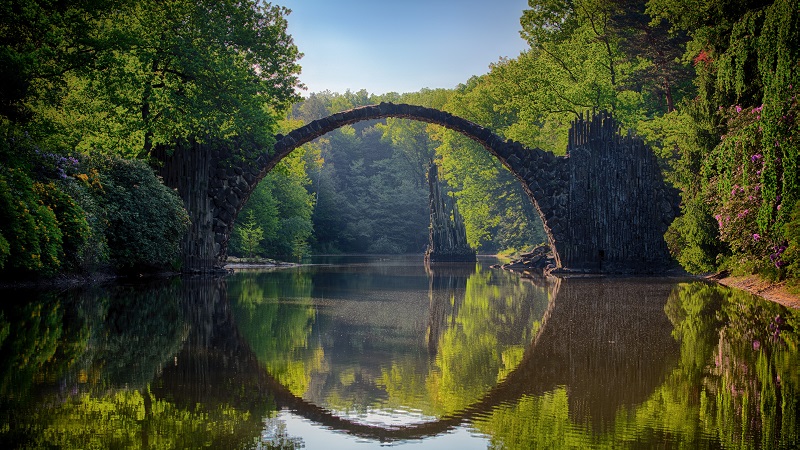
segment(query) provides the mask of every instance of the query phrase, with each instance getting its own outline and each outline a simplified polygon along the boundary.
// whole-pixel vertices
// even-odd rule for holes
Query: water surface
[[[293,269],[241,271],[224,278],[184,278],[56,292],[3,291],[0,309],[0,445],[5,448],[374,448],[387,445],[420,448],[794,448],[800,445],[798,434],[800,314],[742,292],[698,281],[660,278],[531,280],[488,268],[489,259],[474,265],[425,268],[417,256],[339,258]]]

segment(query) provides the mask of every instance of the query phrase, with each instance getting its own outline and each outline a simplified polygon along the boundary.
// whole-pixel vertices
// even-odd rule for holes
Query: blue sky
[[[528,45],[519,35],[519,19],[527,5],[526,0],[274,0],[273,4],[285,6],[293,11],[288,17],[289,31],[304,56],[300,61],[303,71],[299,78],[309,89],[302,95],[327,90],[335,92],[366,90],[373,94],[414,92],[424,88],[453,88],[474,76],[489,72],[489,65],[503,57],[516,58]]]

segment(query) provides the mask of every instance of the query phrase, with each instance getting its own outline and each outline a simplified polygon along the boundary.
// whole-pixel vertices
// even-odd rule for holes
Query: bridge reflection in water
[[[799,313],[737,291],[696,281],[657,279],[571,279],[538,283],[484,268],[437,268],[432,272],[383,261],[371,267],[312,267],[268,273],[238,274],[223,279],[183,278],[162,283],[117,285],[66,292],[4,292],[0,315],[0,448],[250,448],[254,446],[292,448],[317,439],[346,441],[345,445],[409,442],[448,446],[462,439],[496,448],[533,448],[566,445],[604,447],[795,448],[800,444]]]
[[[600,431],[612,426],[620,409],[634,407],[648,399],[678,362],[680,347],[670,333],[672,326],[664,313],[664,305],[675,285],[671,280],[637,279],[607,283],[596,280],[556,280],[539,285],[540,307],[530,303],[515,323],[502,323],[494,329],[497,333],[525,339],[522,354],[504,374],[492,374],[498,382],[471,399],[441,403],[459,406],[453,411],[441,406],[435,416],[430,413],[416,423],[403,425],[367,423],[355,414],[343,414],[324,407],[324,395],[314,392],[313,379],[300,386],[286,386],[270,370],[270,361],[262,361],[253,349],[252,340],[240,330],[235,310],[245,308],[239,298],[229,298],[231,290],[246,296],[246,289],[229,287],[230,283],[253,282],[234,279],[219,279],[212,283],[198,279],[185,280],[183,299],[192,330],[185,345],[173,363],[166,366],[151,391],[157,397],[167,397],[182,405],[225,403],[249,410],[260,410],[256,404],[272,402],[324,427],[363,438],[387,441],[423,438],[439,434],[490,415],[497,407],[514,404],[523,397],[536,396],[562,388],[568,392],[570,418],[578,423],[590,423],[593,430]],[[424,324],[424,347],[434,372],[441,371],[441,342],[448,330],[459,326],[459,308],[463,308],[467,281],[475,276],[474,269],[438,268],[424,280],[418,279],[410,283],[429,282],[427,317],[410,321]],[[327,304],[308,304],[329,317],[336,316],[336,301],[328,299]],[[377,322],[386,313],[372,310],[363,317]],[[306,337],[318,340],[331,338],[312,330]],[[296,303],[300,300],[282,291],[283,302]],[[352,315],[354,305],[344,304],[344,316]],[[494,298],[490,301],[514,303],[515,299]],[[408,307],[387,302],[387,308]],[[304,340],[304,352],[314,345]],[[407,403],[407,410],[423,409]],[[428,381],[438,374],[427,373]],[[409,311],[397,311],[398,318]],[[276,339],[280,336],[263,336],[267,339]],[[298,371],[307,370],[301,362]],[[322,351],[336,354],[333,348]],[[355,410],[366,405],[351,405]],[[274,366],[285,369],[288,364]]]

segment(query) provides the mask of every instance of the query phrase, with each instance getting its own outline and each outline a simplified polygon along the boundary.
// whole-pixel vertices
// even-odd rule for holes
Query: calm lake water
[[[420,257],[348,257],[291,269],[241,271],[224,278],[182,278],[54,292],[0,290],[0,448],[281,448],[333,449],[399,447],[447,449],[614,448],[797,448],[800,444],[800,313],[737,291],[693,280],[600,278],[534,281],[487,267],[493,260],[482,260],[477,265],[424,268]]]

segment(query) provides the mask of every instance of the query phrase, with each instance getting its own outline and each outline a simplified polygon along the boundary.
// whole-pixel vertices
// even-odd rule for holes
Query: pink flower
[[[754,241],[759,241],[760,239],[760,235],[757,233],[756,233],[752,235]]]
[[[740,105],[736,105],[735,108],[735,109],[737,113],[741,113],[742,109]]]

